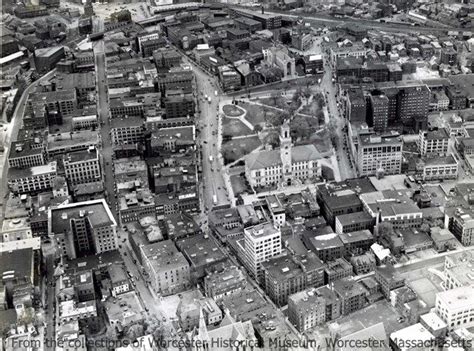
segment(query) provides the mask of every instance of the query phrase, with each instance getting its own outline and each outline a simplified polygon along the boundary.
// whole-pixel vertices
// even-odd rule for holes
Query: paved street
[[[220,156],[217,140],[221,132],[219,129],[218,105],[220,100],[220,91],[218,86],[214,77],[211,78],[204,70],[188,59],[184,57],[185,61],[192,65],[195,76],[198,107],[200,109],[199,120],[196,124],[199,131],[196,144],[201,145],[202,157],[202,166],[203,200],[204,208],[209,210],[214,206],[224,206],[230,203],[222,174],[223,162]],[[211,102],[205,100],[206,95],[211,98]],[[213,201],[214,194],[217,198],[217,204]],[[218,96],[214,95],[217,90]]]
[[[117,208],[117,199],[115,196],[113,168],[113,160],[112,156],[113,152],[112,144],[110,136],[110,120],[107,84],[106,62],[103,39],[95,42],[93,46],[95,58],[97,93],[97,104],[98,115],[100,123],[100,128],[102,147],[101,153],[102,159],[102,169],[104,176],[104,183],[107,194],[107,201],[117,223],[120,223]]]
[[[347,134],[344,130],[346,120],[341,114],[338,108],[336,97],[336,91],[335,84],[332,83],[332,71],[330,66],[325,60],[324,73],[321,83],[321,89],[327,100],[326,106],[328,111],[329,119],[328,123],[332,123],[334,127],[333,128],[336,133],[336,139],[335,137],[336,145],[335,151],[337,158],[337,163],[339,167],[340,175],[342,180],[356,177],[355,167],[351,169],[349,155],[344,145],[344,140]]]

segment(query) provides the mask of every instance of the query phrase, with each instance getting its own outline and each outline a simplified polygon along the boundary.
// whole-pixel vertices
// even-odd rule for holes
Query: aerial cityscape
[[[254,350],[383,351],[474,351],[474,1],[380,0],[212,0],[200,2],[173,0],[7,0],[2,3],[0,67],[1,96],[0,145],[0,351],[111,351],[250,351]]]

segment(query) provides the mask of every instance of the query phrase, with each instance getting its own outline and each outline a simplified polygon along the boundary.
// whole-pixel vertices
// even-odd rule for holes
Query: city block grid
[[[186,350],[470,351],[474,336],[474,30],[474,4],[470,1],[377,0],[372,2],[358,1],[241,0],[193,2],[161,0],[125,1],[27,0],[2,2],[0,66],[1,97],[0,160],[0,349],[41,351],[104,350],[131,351]]]

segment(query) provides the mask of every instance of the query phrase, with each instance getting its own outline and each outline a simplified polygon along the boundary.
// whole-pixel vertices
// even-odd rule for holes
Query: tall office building
[[[245,266],[252,277],[258,281],[261,281],[263,277],[262,264],[265,261],[270,258],[281,254],[281,234],[280,229],[276,228],[272,223],[265,223],[250,227],[244,229],[244,239],[243,244],[244,256],[243,261]]]
[[[396,133],[385,135],[373,135],[363,134],[359,135],[357,155],[357,159],[356,161],[360,176],[372,176],[378,173],[382,173],[386,175],[400,174],[401,170],[402,159],[403,139]]]
[[[101,180],[101,174],[98,150],[91,146],[87,151],[80,151],[69,153],[63,157],[64,169],[67,181],[72,185],[88,183],[99,181]]]
[[[117,249],[116,222],[107,204],[104,199],[94,200],[69,204],[50,209],[48,215],[48,235],[53,238],[60,253],[64,256],[70,259],[98,254]]]
[[[370,95],[369,99],[370,103],[370,115],[371,123],[375,131],[380,132],[385,132],[388,126],[389,108],[389,100],[385,94],[381,94],[379,95]]]

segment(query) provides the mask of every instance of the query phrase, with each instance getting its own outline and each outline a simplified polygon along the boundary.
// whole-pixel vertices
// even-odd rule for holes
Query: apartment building
[[[96,182],[101,180],[101,168],[98,150],[95,148],[90,148],[86,151],[80,151],[69,153],[63,157],[63,163],[66,179],[72,186],[80,184]]]
[[[317,293],[317,289],[311,288],[291,295],[288,299],[288,316],[289,320],[296,328],[301,333],[326,322],[326,306],[325,299]]]

